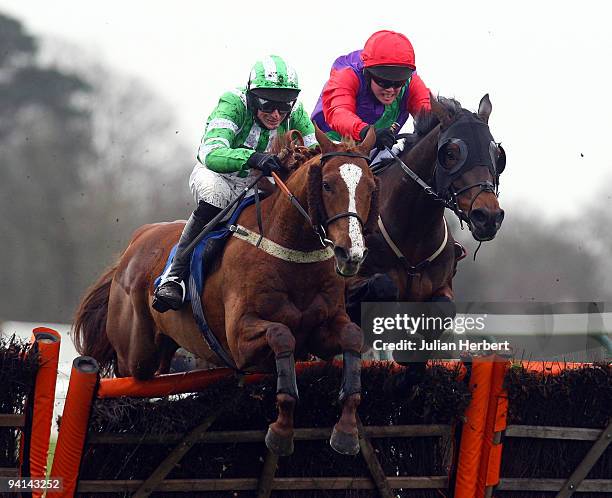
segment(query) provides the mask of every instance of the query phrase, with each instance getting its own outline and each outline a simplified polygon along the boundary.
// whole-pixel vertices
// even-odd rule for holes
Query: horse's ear
[[[482,98],[479,104],[478,115],[484,122],[488,124],[489,117],[491,113],[492,109],[492,105],[489,98],[489,94],[487,92]]]
[[[448,127],[452,121],[450,113],[443,105],[439,103],[435,96],[430,92],[430,100],[431,110],[438,120],[443,128]]]
[[[315,136],[321,148],[322,153],[330,152],[334,150],[334,144],[327,136],[324,132],[319,129],[315,122],[314,124],[315,132]]]
[[[369,155],[375,144],[376,140],[376,134],[374,126],[370,126],[367,133],[365,139],[361,143],[359,147],[364,154]]]
[[[291,129],[286,132],[285,137],[286,142],[291,144],[295,146],[304,146],[304,141],[302,133],[299,130],[295,129]]]

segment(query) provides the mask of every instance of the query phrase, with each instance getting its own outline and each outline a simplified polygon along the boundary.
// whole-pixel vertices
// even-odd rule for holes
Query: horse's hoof
[[[285,437],[280,435],[274,431],[269,427],[267,433],[265,437],[265,442],[268,449],[274,454],[278,456],[287,456],[291,455],[294,451],[294,447],[293,436],[289,437]]]
[[[346,433],[338,430],[334,427],[330,440],[331,447],[337,452],[344,455],[355,455],[359,453],[360,449],[358,436],[355,434]]]

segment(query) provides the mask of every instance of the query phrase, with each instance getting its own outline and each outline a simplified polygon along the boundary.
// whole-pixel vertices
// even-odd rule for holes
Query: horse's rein
[[[403,171],[425,191],[429,195],[433,197],[436,201],[444,203],[446,207],[452,208],[448,203],[448,201],[437,194],[431,186],[430,186],[409,167],[389,148],[387,146],[385,149],[393,158],[399,165]]]
[[[449,198],[444,198],[437,194],[431,186],[430,186],[409,167],[390,149],[386,148],[393,158],[399,165],[403,171],[425,191],[429,195],[436,201],[442,203],[447,208],[454,212],[459,218],[460,222],[464,221],[469,224],[470,222],[468,215],[459,207],[457,197],[461,194],[476,187],[480,187],[479,192],[475,195],[471,201],[469,210],[470,212],[477,197],[484,192],[490,192],[498,196],[495,186],[490,182],[481,182],[464,187],[459,190],[451,189]]]
[[[309,223],[311,225],[313,225],[311,218],[299,202],[299,201],[280,178],[277,173],[271,171],[271,173],[276,185],[286,194],[288,198],[291,203]]]
[[[320,231],[313,223],[311,218],[303,207],[299,201],[275,172],[271,172],[274,180],[283,193],[285,193],[291,203],[306,220],[320,240],[323,247],[333,247],[336,245],[331,240],[327,238],[324,228],[322,226]]]

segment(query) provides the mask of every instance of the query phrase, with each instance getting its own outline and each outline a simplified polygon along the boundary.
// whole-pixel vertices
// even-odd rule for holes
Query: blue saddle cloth
[[[190,273],[194,278],[198,294],[201,295],[206,275],[207,268],[210,266],[211,262],[205,261],[203,257],[208,243],[214,240],[227,239],[231,233],[229,226],[234,224],[244,209],[255,202],[255,196],[249,196],[244,199],[233,213],[227,223],[218,226],[210,232],[197,244],[192,253],[190,265]],[[166,273],[175,255],[178,246],[178,242],[172,249],[170,253],[162,274],[154,281],[155,289],[161,281],[162,275]],[[190,301],[191,297],[188,291],[184,301]],[[189,281],[188,277],[185,282]]]

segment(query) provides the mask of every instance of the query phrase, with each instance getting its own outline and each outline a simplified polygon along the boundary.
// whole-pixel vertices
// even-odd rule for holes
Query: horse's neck
[[[381,206],[381,212],[394,219],[405,228],[422,225],[426,222],[434,222],[440,219],[444,208],[429,195],[425,191],[419,184],[408,176],[398,164],[388,170],[386,174],[387,178],[380,178],[384,183],[382,192],[388,192]],[[425,182],[431,187],[433,183],[433,172],[436,159],[439,130],[438,125],[408,151],[400,154],[400,159]]]
[[[428,183],[432,181],[433,171],[436,159],[438,140],[440,132],[440,128],[437,124],[428,134],[419,141],[409,150],[400,154],[402,161],[406,164],[420,177]],[[417,191],[422,188],[414,182],[409,182],[407,186]]]
[[[321,243],[311,226],[305,218],[289,200],[284,192],[278,187],[276,192],[268,199],[264,211],[264,222],[265,236],[282,246],[297,250],[306,251],[321,249]],[[286,183],[288,188],[307,212],[308,166],[303,165],[294,172]]]
[[[444,206],[437,202],[419,185],[406,174],[399,165],[395,165],[384,173],[381,177],[382,184],[381,189],[385,196],[381,204],[380,213],[385,225],[395,243],[406,250],[405,255],[410,258],[410,252],[414,257],[418,257],[420,252],[429,251],[429,245],[435,245],[441,243],[437,239],[442,236],[444,228],[443,223]],[[432,175],[436,157],[439,132],[439,127],[437,126],[430,132],[409,151],[400,155],[401,160],[431,187],[433,181]]]

